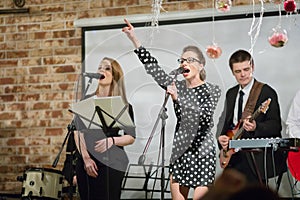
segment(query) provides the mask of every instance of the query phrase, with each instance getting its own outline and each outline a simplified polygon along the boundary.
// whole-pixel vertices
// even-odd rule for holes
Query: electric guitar
[[[220,152],[220,162],[221,168],[225,168],[228,164],[230,160],[232,155],[235,153],[234,149],[229,149],[221,149]],[[241,121],[235,126],[236,127],[232,130],[227,131],[226,135],[228,136],[230,140],[234,140],[239,139],[244,131],[244,129],[243,127],[239,128]],[[269,107],[269,105],[271,101],[271,99],[269,98],[261,104],[257,110],[253,113],[249,120],[251,121],[255,119],[260,113],[264,113],[265,114]]]

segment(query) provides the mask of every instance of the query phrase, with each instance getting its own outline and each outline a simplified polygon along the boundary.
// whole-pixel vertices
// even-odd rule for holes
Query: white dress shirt
[[[299,89],[294,98],[289,111],[286,123],[287,125],[287,135],[291,138],[300,138],[300,91]]]
[[[254,83],[254,79],[253,77],[249,84],[245,87],[243,88],[239,87],[238,94],[236,98],[234,110],[233,122],[236,126],[238,122],[238,106],[239,92],[241,89],[244,93],[243,100],[242,110],[244,110],[247,100],[248,100],[251,89]]]

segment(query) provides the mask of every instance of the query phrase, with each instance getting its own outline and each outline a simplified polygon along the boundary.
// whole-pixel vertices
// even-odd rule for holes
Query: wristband
[[[114,137],[111,137],[113,144],[114,146],[115,142]]]

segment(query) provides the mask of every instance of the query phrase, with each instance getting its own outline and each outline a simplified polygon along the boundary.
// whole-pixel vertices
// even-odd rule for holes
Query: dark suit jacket
[[[261,104],[269,98],[271,98],[271,102],[269,108],[265,114],[259,114],[255,120],[257,126],[255,131],[251,132],[244,131],[241,138],[268,138],[281,137],[281,132],[282,128],[281,124],[280,109],[277,95],[275,90],[268,85],[264,84],[255,106],[254,111],[258,109]],[[238,93],[239,85],[236,85],[228,90],[226,94],[224,109],[220,117],[219,122],[217,126],[217,137],[220,135],[225,135],[227,131],[233,129],[233,120],[235,101]],[[267,162],[267,174],[264,173],[265,165],[264,166],[265,156],[263,149],[262,151],[254,153],[255,158],[261,175],[264,180],[266,175],[269,177],[274,177],[274,171],[272,167],[273,157],[275,160],[276,175],[286,168],[285,165],[285,157],[284,152],[280,151],[272,152],[268,149]],[[249,152],[241,151],[235,153],[230,160],[228,167],[234,168],[240,171],[245,174],[250,181],[254,181],[258,179],[254,169],[253,162],[251,162],[251,158]],[[218,148],[221,148],[220,143]],[[274,153],[276,154],[274,158]]]

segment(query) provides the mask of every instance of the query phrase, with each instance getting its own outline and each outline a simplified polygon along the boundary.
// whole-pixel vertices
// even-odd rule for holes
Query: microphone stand
[[[60,148],[59,152],[56,157],[52,164],[52,166],[54,169],[57,165],[60,158],[60,156],[67,140],[68,140],[71,133],[74,134],[74,132],[76,129],[74,118],[71,123],[67,126],[68,131],[64,140]],[[84,94],[80,100],[82,100],[84,97],[90,86],[92,82],[92,78],[91,76],[88,82],[87,86],[83,94]],[[70,187],[69,194],[70,200],[72,200],[73,194],[73,190],[72,192],[73,186],[73,182],[71,179],[70,183]],[[70,172],[73,176],[73,171],[71,171]],[[72,163],[70,164],[73,164],[73,160],[71,160]],[[73,158],[72,152],[71,154],[72,158]]]
[[[56,167],[59,160],[61,154],[66,142],[69,138],[72,133],[73,135],[76,128],[73,120],[68,126],[67,128],[68,130],[67,134],[60,149],[58,154],[55,159],[52,165],[53,169],[54,168]],[[69,184],[70,184],[69,193],[68,192],[70,200],[72,200],[73,194],[73,180],[72,178]],[[74,167],[73,166],[73,151],[71,151],[71,155],[70,153],[71,159],[69,161],[70,166]],[[74,171],[70,170],[70,177],[73,178],[73,172]]]
[[[166,120],[168,117],[167,112],[166,114],[167,108],[166,110],[166,105],[170,96],[166,89],[164,101],[161,107],[160,111],[156,120],[153,128],[146,144],[142,154],[139,158],[138,163],[139,165],[143,165],[145,160],[146,156],[145,156],[147,152],[151,142],[156,129],[157,129],[158,124],[160,119],[162,120],[161,133],[161,142],[160,146],[161,156],[162,163],[161,164],[162,169],[161,176],[161,200],[164,200],[165,180],[165,173],[164,175],[165,165],[164,163],[165,159],[165,132]],[[180,72],[176,71],[172,82],[173,82],[176,80],[179,73]]]

